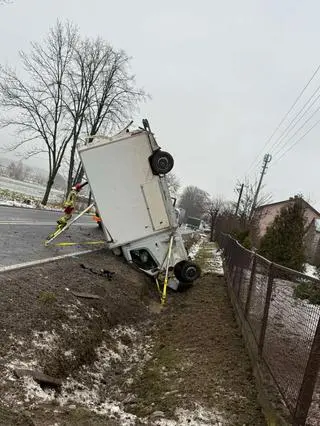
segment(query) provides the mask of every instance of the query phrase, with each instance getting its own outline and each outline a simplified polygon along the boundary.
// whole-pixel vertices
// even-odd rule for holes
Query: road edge
[[[0,273],[3,273],[9,271],[21,269],[39,265],[47,263],[49,263],[67,258],[91,253],[102,250],[101,248],[98,249],[88,250],[72,253],[70,253],[63,255],[32,261],[6,266],[0,267]]]

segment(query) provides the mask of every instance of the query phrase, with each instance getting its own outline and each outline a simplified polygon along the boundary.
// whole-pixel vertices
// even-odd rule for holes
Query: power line
[[[320,97],[320,93],[303,113],[297,121],[295,122],[296,119],[301,113],[320,89],[320,84],[307,101],[290,122],[288,125],[275,142],[274,142],[269,151],[271,151],[279,145],[280,145],[282,140],[291,132],[307,113],[308,112],[309,112],[312,107]],[[290,126],[294,123],[292,127]]]
[[[285,143],[282,147],[281,145],[280,148],[274,153],[274,157],[276,157],[290,142],[305,126],[315,115],[320,109],[320,105],[309,117],[296,131]]]
[[[251,171],[252,167],[257,165],[256,162],[258,158],[259,158],[261,154],[266,148],[274,136],[293,109],[301,98],[304,93],[320,69],[320,64],[319,64],[308,81],[299,94],[292,105],[284,116],[279,123],[269,138],[268,138],[263,147],[254,159],[247,171],[248,174],[250,170]]]
[[[273,167],[283,158],[285,154],[286,154],[295,146],[306,136],[320,123],[320,119],[316,121],[310,129],[306,132],[298,139],[285,151],[282,154],[276,161],[273,165]]]

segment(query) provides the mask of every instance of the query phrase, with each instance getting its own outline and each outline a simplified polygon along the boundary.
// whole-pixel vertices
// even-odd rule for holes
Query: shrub
[[[270,260],[286,267],[303,272],[305,260],[303,239],[304,235],[304,224],[305,226],[304,210],[301,198],[296,198],[290,206],[283,208],[272,224],[268,228],[266,233],[262,238],[259,253],[260,254]]]
[[[304,300],[308,300],[310,302],[308,303],[319,305],[320,303],[320,288],[318,284],[311,282],[303,282],[298,284],[294,290],[294,297],[297,298]]]
[[[39,301],[44,304],[52,304],[57,301],[56,295],[52,292],[47,291],[43,291],[39,293]]]
[[[233,230],[231,234],[241,245],[248,249],[250,249],[252,248],[252,244],[250,236],[250,231],[248,230]]]

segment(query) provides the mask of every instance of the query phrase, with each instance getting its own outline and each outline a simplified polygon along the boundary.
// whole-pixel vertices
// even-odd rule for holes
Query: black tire
[[[183,283],[191,283],[198,279],[200,277],[201,273],[200,267],[196,264],[192,262],[188,261],[181,261],[175,265],[174,270],[175,275],[178,280]]]
[[[174,274],[176,278],[177,278],[180,282],[182,278],[181,273],[182,268],[183,264],[187,261],[181,261],[176,264],[175,263],[174,270]]]
[[[164,175],[170,172],[172,169],[174,165],[174,160],[172,156],[168,152],[162,151],[159,149],[152,154],[149,159],[151,167],[153,174],[158,175]]]

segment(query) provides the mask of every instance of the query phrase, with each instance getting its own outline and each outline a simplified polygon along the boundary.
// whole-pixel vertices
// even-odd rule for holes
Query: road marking
[[[14,225],[33,226],[55,226],[56,224],[56,222],[29,222],[11,221],[0,221],[0,225]],[[95,223],[86,222],[84,223],[76,223],[71,226],[93,226],[97,227],[97,224]]]
[[[97,251],[102,249],[92,249],[94,250],[89,250],[72,253],[67,254],[54,257],[47,258],[34,261],[31,261],[23,263],[7,266],[0,267],[0,273],[15,270],[21,269],[29,267],[43,264],[52,262],[66,258],[71,257],[82,255],[90,253]]]

